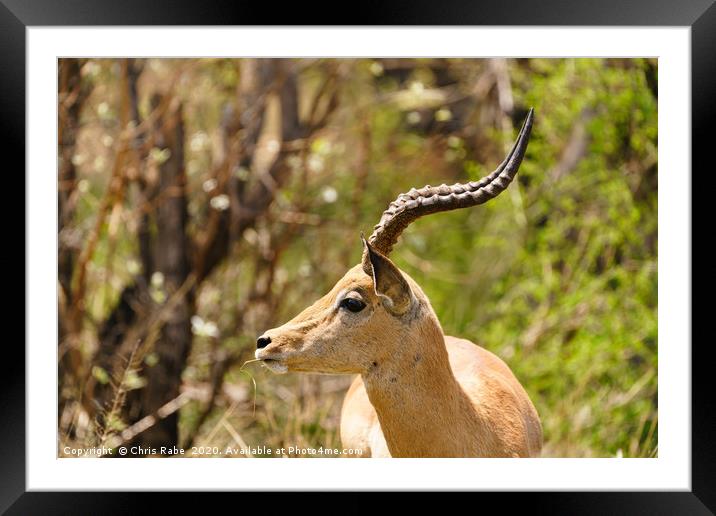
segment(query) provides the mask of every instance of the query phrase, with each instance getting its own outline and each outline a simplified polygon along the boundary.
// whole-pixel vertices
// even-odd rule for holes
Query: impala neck
[[[481,424],[474,408],[455,378],[451,369],[442,331],[437,321],[431,317],[403,335],[398,346],[388,347],[399,351],[374,362],[372,368],[362,376],[368,396],[376,411],[389,451],[393,457],[421,456],[426,457],[465,457],[475,453],[475,434],[481,431]]]

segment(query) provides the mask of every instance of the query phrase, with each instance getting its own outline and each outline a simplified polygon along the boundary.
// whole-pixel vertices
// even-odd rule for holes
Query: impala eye
[[[339,306],[348,310],[355,313],[361,311],[367,305],[363,301],[353,298],[345,298],[340,302]]]

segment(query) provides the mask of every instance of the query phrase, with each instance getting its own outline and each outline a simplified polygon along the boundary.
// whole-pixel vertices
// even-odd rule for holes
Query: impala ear
[[[373,278],[375,292],[382,300],[387,309],[394,315],[402,315],[408,311],[412,304],[413,296],[409,285],[400,271],[391,260],[377,251],[361,236],[364,248],[362,263],[363,270]]]

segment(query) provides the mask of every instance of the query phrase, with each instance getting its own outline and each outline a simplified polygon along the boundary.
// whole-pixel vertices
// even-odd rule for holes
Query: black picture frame
[[[292,25],[299,21],[309,25],[430,25],[685,26],[691,27],[692,119],[692,180],[699,170],[699,189],[692,188],[692,271],[708,269],[699,262],[697,249],[710,245],[709,217],[698,213],[693,202],[699,195],[710,195],[702,180],[714,173],[712,164],[716,103],[716,5],[713,0],[675,2],[668,0],[541,0],[507,0],[485,3],[444,0],[439,2],[415,1],[401,5],[397,2],[364,1],[353,7],[332,2],[279,4],[223,0],[209,2],[125,0],[0,0],[0,144],[5,158],[16,157],[15,167],[4,167],[8,178],[17,180],[26,197],[24,174],[25,160],[25,110],[26,28],[33,26],[132,25]],[[502,509],[526,505],[532,513],[609,514],[713,514],[716,510],[716,405],[711,384],[710,335],[698,340],[693,332],[692,359],[692,490],[688,492],[544,492],[479,494],[499,502]],[[25,353],[16,339],[7,339],[1,362],[3,392],[0,398],[0,510],[12,514],[143,514],[175,504],[185,504],[196,496],[190,493],[138,494],[132,493],[26,492]],[[281,497],[271,494],[271,507],[275,510],[283,503],[296,504],[294,495]],[[711,308],[707,302],[693,302],[692,321]],[[215,501],[225,505],[229,494],[211,493],[202,508]],[[695,286],[703,292],[712,292],[713,273]],[[345,494],[340,507],[361,507],[352,494]],[[24,250],[21,266],[26,274]]]

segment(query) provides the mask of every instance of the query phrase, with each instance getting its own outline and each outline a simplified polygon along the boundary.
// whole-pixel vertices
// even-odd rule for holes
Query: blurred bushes
[[[340,403],[348,378],[289,375],[277,378],[253,365],[239,366],[252,355],[255,335],[286,320],[324,293],[360,258],[360,231],[369,234],[389,201],[414,186],[464,181],[484,176],[500,162],[528,108],[535,107],[536,120],[530,144],[517,181],[506,193],[485,206],[428,217],[415,223],[403,236],[392,257],[428,294],[447,334],[469,338],[497,354],[509,364],[537,406],[545,431],[545,456],[654,456],[657,444],[657,102],[646,75],[655,71],[656,60],[631,59],[393,60],[303,60],[290,63],[298,77],[299,114],[331,109],[325,125],[312,132],[288,164],[292,169],[265,212],[231,244],[227,257],[196,290],[192,348],[181,377],[190,400],[179,410],[181,444],[233,445],[336,446]],[[142,119],[151,115],[150,95],[173,84],[183,107],[188,236],[202,235],[212,210],[228,209],[228,199],[217,199],[215,166],[222,153],[221,119],[235,102],[242,75],[238,60],[147,60],[138,83],[138,106]],[[82,63],[81,74],[92,90],[83,106],[73,162],[77,165],[77,210],[62,230],[81,246],[94,225],[120,135],[121,96],[115,87],[122,70],[115,60],[90,60]],[[142,270],[136,231],[140,203],[131,186],[111,219],[103,227],[87,273],[86,319],[74,344],[87,364],[91,364],[99,343],[97,326],[111,314],[124,287]],[[250,167],[234,167],[231,173],[248,181],[276,157],[275,140],[280,127],[276,101],[268,98],[263,131]],[[70,424],[61,427],[68,440],[93,440],[92,417],[82,417],[77,385],[63,388]],[[313,102],[323,88],[333,90],[336,99]],[[146,161],[162,162],[162,148],[148,153]],[[156,359],[155,355],[137,371],[140,378]],[[226,369],[216,373],[216,363],[231,357]],[[257,382],[255,415],[253,385],[247,370]]]

